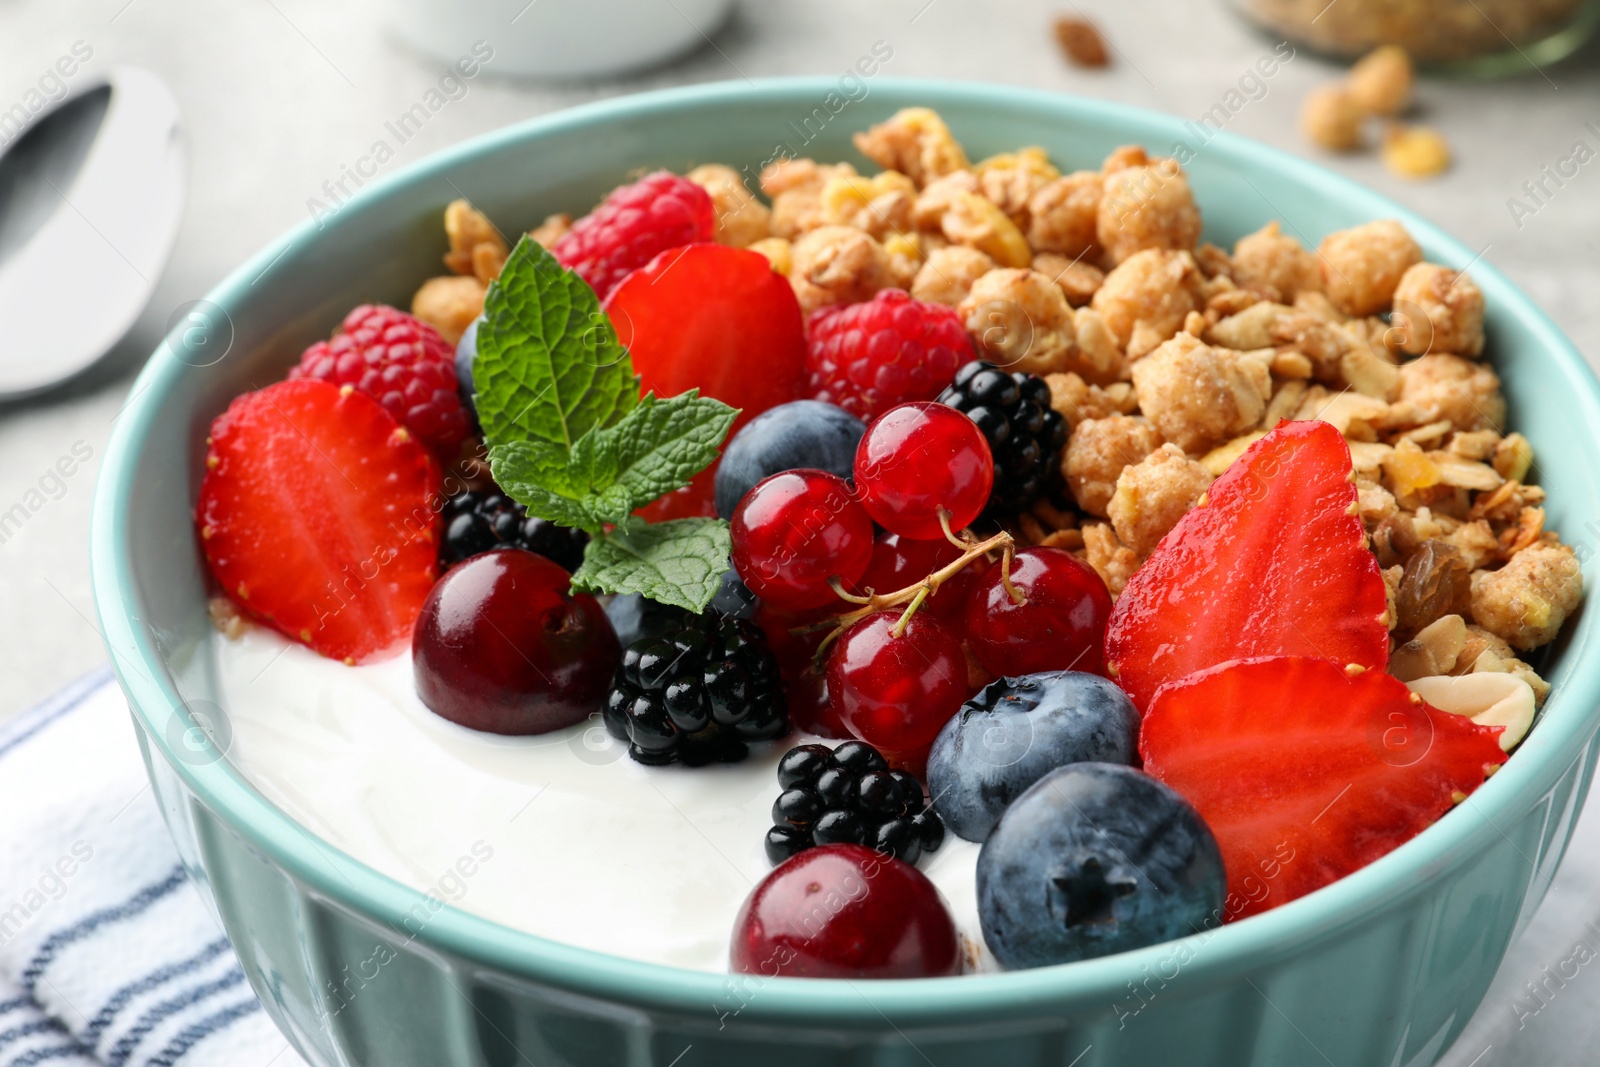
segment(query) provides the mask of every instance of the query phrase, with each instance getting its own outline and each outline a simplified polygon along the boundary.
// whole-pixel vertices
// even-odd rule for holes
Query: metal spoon
[[[176,238],[185,191],[185,156],[176,101],[158,77],[138,68],[116,67],[108,76],[81,85],[0,149],[0,400],[43,391],[81,372],[107,353],[130,329],[149,300]]]

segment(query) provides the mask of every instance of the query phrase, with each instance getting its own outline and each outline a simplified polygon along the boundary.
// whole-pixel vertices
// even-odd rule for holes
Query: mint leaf
[[[634,593],[697,613],[704,610],[718,590],[721,574],[728,569],[731,540],[729,525],[720,519],[692,518],[649,524],[636,519],[606,535],[590,541],[582,564],[573,577],[573,586],[599,592]]]
[[[479,327],[473,372],[478,414],[491,447],[518,441],[544,441],[570,451],[589,430],[610,425],[638,404],[638,384],[626,349],[620,344],[592,289],[577,275],[564,269],[542,246],[525,236],[517,244],[498,279],[490,286],[485,303],[486,319]]]
[[[739,411],[715,399],[700,397],[695,389],[686,393],[663,399],[650,394],[614,426],[587,434],[574,451],[574,461],[591,474],[592,508],[607,521],[617,525],[624,525],[632,511],[685,484],[717,458],[720,446]]]
[[[592,506],[587,480],[573,462],[572,454],[560,446],[542,440],[510,441],[494,446],[489,453],[491,471],[496,483],[515,500],[525,505],[531,513],[561,525],[581,528],[593,534],[599,533],[606,521]]]

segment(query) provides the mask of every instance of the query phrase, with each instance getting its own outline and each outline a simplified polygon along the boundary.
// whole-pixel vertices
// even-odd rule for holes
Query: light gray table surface
[[[0,111],[17,102],[51,65],[81,40],[94,50],[84,74],[123,62],[151,68],[167,80],[183,108],[190,157],[188,207],[170,264],[140,325],[106,364],[53,395],[0,409],[0,513],[24,498],[61,456],[88,447],[94,456],[0,545],[0,722],[105,658],[93,621],[86,548],[90,498],[101,455],[134,374],[179,304],[199,297],[246,257],[308,214],[307,202],[438,78],[442,64],[404,49],[382,31],[383,5],[373,0],[0,0]],[[731,22],[683,60],[645,74],[593,83],[537,84],[481,77],[400,149],[390,169],[499,126],[590,100],[666,85],[750,77],[841,72],[877,39],[894,46],[886,74],[1000,82],[1124,101],[1194,118],[1215,104],[1274,43],[1243,26],[1215,0],[1045,2],[957,0],[743,0]],[[1482,253],[1536,299],[1594,363],[1600,359],[1600,160],[1588,163],[1532,215],[1515,218],[1507,202],[1581,141],[1600,152],[1600,44],[1552,70],[1494,83],[1423,81],[1418,114],[1447,134],[1457,154],[1454,169],[1436,181],[1409,182],[1387,174],[1375,153],[1333,158],[1307,147],[1294,122],[1304,93],[1337,70],[1302,51],[1232,118],[1228,128],[1325,163],[1433,219]],[[1600,953],[1600,933],[1583,925],[1600,917],[1600,818],[1583,821],[1571,858],[1528,934],[1514,947],[1483,1009],[1445,1061],[1455,1067],[1532,1063],[1556,1067],[1600,1061],[1593,1042],[1600,1025],[1600,980],[1585,966],[1543,1005],[1525,988],[1572,955],[1578,941]],[[1047,29],[1050,16],[1075,9],[1094,18],[1116,50],[1114,65],[1104,72],[1077,71],[1063,62]]]

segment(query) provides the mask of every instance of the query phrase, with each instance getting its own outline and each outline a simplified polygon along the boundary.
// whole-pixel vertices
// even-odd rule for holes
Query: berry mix
[[[409,312],[363,304],[279,382],[238,397],[211,427],[196,519],[203,554],[232,611],[354,667],[410,645],[417,695],[438,716],[475,731],[522,736],[574,729],[596,714],[645,775],[714,775],[750,758],[777,768],[764,851],[773,867],[731,921],[731,967],[753,973],[856,978],[956,975],[975,955],[927,875],[948,835],[979,844],[975,894],[983,944],[1009,969],[1070,962],[1178,938],[1290,902],[1392,851],[1469,796],[1525,736],[1550,688],[1522,656],[1554,639],[1582,596],[1576,555],[1546,528],[1527,439],[1505,431],[1505,400],[1483,354],[1483,296],[1468,276],[1429,263],[1397,222],[1376,222],[1328,235],[1314,255],[1272,222],[1227,250],[1199,243],[1200,212],[1177,163],[1122,147],[1098,169],[1064,174],[1036,147],[972,163],[936,113],[909,108],[855,138],[879,172],[784,158],[761,172],[762,202],[728,166],[652,174],[618,189],[580,220],[555,214],[514,246],[465,201],[445,210],[449,272],[420,288]],[[815,896],[837,902],[819,928]]]

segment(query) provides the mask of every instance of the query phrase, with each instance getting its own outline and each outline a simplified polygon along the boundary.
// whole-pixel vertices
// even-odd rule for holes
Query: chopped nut
[[[1092,298],[1090,306],[1100,314],[1120,344],[1129,349],[1137,324],[1144,323],[1148,339],[1143,346],[1144,352],[1177,333],[1188,313],[1201,307],[1200,286],[1201,278],[1191,253],[1148,249],[1130,256],[1109,273]]]
[[[1362,127],[1366,114],[1345,86],[1338,84],[1328,84],[1316,88],[1305,98],[1300,115],[1301,128],[1306,137],[1319,147],[1332,151],[1347,151],[1360,147],[1362,140]]]
[[[994,260],[976,249],[955,245],[930,252],[917,273],[911,287],[911,295],[919,300],[956,307],[966,297],[975,281],[995,268]]]
[[[1273,352],[1270,367],[1271,372],[1277,377],[1304,381],[1311,378],[1315,369],[1311,360],[1302,353],[1290,350]]]
[[[1481,725],[1505,727],[1498,741],[1503,751],[1510,751],[1524,737],[1533,720],[1535,709],[1535,693],[1527,682],[1509,673],[1475,673],[1465,675],[1420,677],[1407,682],[1408,687],[1432,706],[1447,712],[1464,716]]]
[[[1075,349],[1065,368],[1077,372],[1086,380],[1098,385],[1108,385],[1126,377],[1128,368],[1123,354],[1114,336],[1099,314],[1091,308],[1078,308],[1073,311]]]
[[[1318,251],[1323,288],[1335,308],[1345,314],[1355,316],[1371,315],[1388,309],[1400,280],[1407,269],[1422,261],[1422,250],[1396,220],[1380,220],[1330,234],[1321,243]]]
[[[997,269],[979,277],[957,309],[983,358],[1006,368],[1038,374],[1080,370],[1072,363],[1076,345],[1072,312],[1059,288],[1048,278],[1030,269]]]
[[[999,207],[1024,231],[1030,226],[1030,204],[1034,196],[1044,187],[1060,177],[1060,172],[1050,161],[1043,147],[1031,146],[1017,151],[994,156],[980,162],[975,169],[981,194]]]
[[[573,221],[570,215],[560,213],[548,215],[539,226],[529,232],[529,236],[536,242],[547,249],[551,248],[571,230]]]
[[[1382,157],[1386,166],[1393,172],[1403,177],[1417,179],[1431,177],[1447,170],[1451,163],[1451,153],[1448,143],[1440,132],[1429,127],[1392,124],[1385,132],[1382,150]]]
[[[500,247],[485,243],[481,243],[472,250],[473,276],[486,286],[498,278],[508,257],[507,253]]]
[[[914,107],[901,110],[884,122],[854,135],[853,141],[857,149],[882,167],[906,174],[921,188],[940,176],[969,167],[967,156],[941,117],[931,109]]]
[[[1271,388],[1270,376],[1264,363],[1242,358],[1239,353],[1206,345],[1187,334],[1178,334],[1132,366],[1133,381],[1145,414],[1164,437],[1189,453],[1204,452],[1260,423]]]
[[[1389,419],[1396,426],[1417,426],[1446,419],[1459,430],[1500,429],[1504,424],[1506,407],[1498,376],[1488,366],[1447,354],[1431,353],[1400,366],[1400,392]]]
[[[1141,557],[1147,557],[1183,515],[1198,502],[1213,479],[1205,467],[1187,458],[1177,446],[1168,444],[1122,470],[1117,480],[1115,492],[1106,510],[1120,541]]]
[[[1274,289],[1282,300],[1292,302],[1301,291],[1320,291],[1322,282],[1316,257],[1292,236],[1283,234],[1279,223],[1275,220],[1236,242],[1232,258],[1232,279],[1244,288]]]
[[[1028,202],[1028,240],[1035,251],[1059,253],[1072,258],[1083,257],[1097,248],[1097,217],[1105,183],[1104,175],[1095,171],[1080,171],[1054,179],[1035,192]]]
[[[457,199],[447,206],[444,217],[445,230],[450,244],[450,250],[444,257],[445,266],[455,274],[475,276],[475,250],[480,246],[487,246],[489,251],[486,263],[495,266],[495,276],[508,255],[508,246],[497,230],[484,214],[478,211],[465,199]],[[492,277],[478,279],[486,284]]]
[[[1174,159],[1162,158],[1145,165],[1129,167],[1106,174],[1097,213],[1096,235],[1098,243],[1115,263],[1120,263],[1136,253],[1145,249],[1192,250],[1197,242],[1201,228],[1201,218],[1186,176]]]
[[[1100,575],[1114,600],[1119,595],[1140,564],[1139,556],[1120,543],[1111,527],[1104,523],[1093,523],[1085,526],[1082,532],[1085,548],[1085,559]]]
[[[1032,269],[1053,279],[1073,307],[1082,307],[1090,302],[1094,294],[1104,282],[1106,274],[1097,267],[1081,260],[1071,260],[1057,253],[1038,253],[1033,257]]]
[[[1069,489],[1081,509],[1094,515],[1105,516],[1119,479],[1125,468],[1138,463],[1161,447],[1161,435],[1146,420],[1120,415],[1089,417],[1077,422],[1072,431],[1062,457],[1061,470]]]
[[[1275,344],[1275,337],[1283,331],[1277,325],[1297,314],[1290,308],[1274,302],[1260,301],[1217,321],[1208,329],[1205,339],[1210,343],[1238,350],[1258,349]]]
[[[868,299],[890,283],[888,254],[883,247],[867,233],[853,227],[826,225],[805,233],[792,243],[791,280],[804,280],[827,294],[826,303],[853,303]]]
[[[1540,543],[1520,551],[1498,571],[1480,571],[1473,574],[1471,595],[1473,619],[1481,626],[1507,641],[1514,649],[1529,650],[1552,641],[1581,598],[1583,575],[1571,547],[1557,543]]]
[[[1466,644],[1467,628],[1461,614],[1449,614],[1439,618],[1418,632],[1412,639],[1397,647],[1391,655],[1388,671],[1402,681],[1408,682],[1416,678],[1446,674],[1453,670]]]
[[[777,237],[769,237],[754,242],[748,246],[750,250],[760,253],[768,259],[775,272],[787,276],[792,272],[792,246],[790,241]]]
[[[1367,54],[1352,67],[1347,82],[1350,95],[1359,107],[1372,114],[1388,116],[1400,113],[1410,103],[1414,74],[1410,57],[1404,49],[1396,45],[1384,45]]]
[[[1408,269],[1398,283],[1393,299],[1392,329],[1385,335],[1389,345],[1412,355],[1437,352],[1477,358],[1483,347],[1484,298],[1476,284],[1465,274],[1432,263],[1418,263]]]
[[[1089,20],[1080,17],[1060,16],[1053,23],[1056,40],[1067,58],[1077,66],[1088,68],[1100,68],[1109,65],[1110,56],[1101,34]]]
[[[470,323],[482,313],[487,287],[474,276],[445,275],[432,278],[423,283],[413,297],[411,311],[416,317],[432,326],[452,345],[456,344]]]
[[[1110,417],[1119,414],[1129,415],[1137,410],[1137,397],[1129,383],[1118,382],[1104,388],[1088,384],[1077,373],[1059,372],[1047,374],[1045,380],[1051,391],[1051,408],[1061,414],[1070,429],[1085,419]]]
[[[735,247],[747,247],[768,236],[771,213],[768,207],[759,201],[747,187],[741,174],[728,165],[709,164],[692,169],[686,177],[706,189],[712,201],[714,212],[714,241]]]

